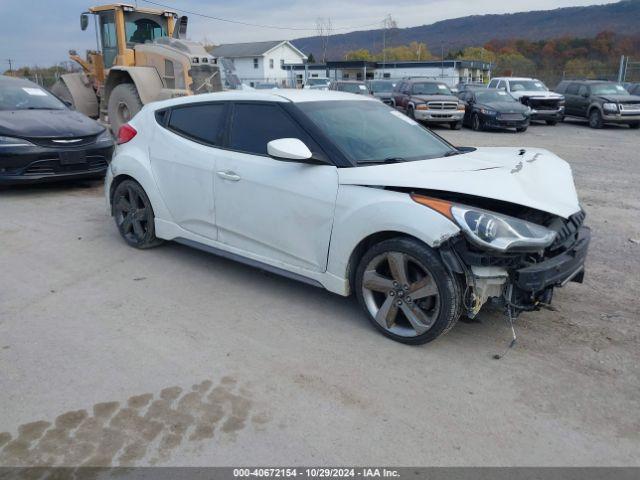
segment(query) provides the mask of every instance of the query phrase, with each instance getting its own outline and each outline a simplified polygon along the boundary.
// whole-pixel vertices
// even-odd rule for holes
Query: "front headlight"
[[[0,147],[32,147],[35,145],[28,141],[21,138],[10,137],[4,136],[0,136]]]
[[[616,103],[605,103],[603,104],[603,108],[605,111],[612,112],[616,112],[618,111],[618,107]]]
[[[420,195],[412,195],[412,199],[418,203],[430,207],[452,220],[461,228],[468,240],[480,247],[504,252],[510,250],[537,250],[545,248],[552,244],[556,236],[556,232],[539,225],[516,218],[469,206],[454,204],[449,202]]]
[[[482,114],[488,115],[491,116],[497,115],[497,111],[492,110],[483,108],[483,109],[480,110]]]
[[[415,106],[416,111],[417,110],[427,110],[430,108],[425,104],[419,104]]]

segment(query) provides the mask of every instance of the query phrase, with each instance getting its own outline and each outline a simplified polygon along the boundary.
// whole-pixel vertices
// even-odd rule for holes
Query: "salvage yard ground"
[[[482,312],[479,323],[459,323],[447,336],[421,348],[404,346],[380,336],[369,324],[353,299],[344,299],[324,291],[172,243],[146,252],[126,247],[106,211],[100,182],[0,190],[0,433],[0,464],[185,465],[640,465],[640,139],[639,132],[613,126],[597,132],[576,121],[555,127],[533,126],[525,134],[435,130],[457,145],[536,146],[550,149],[571,163],[593,237],[585,285],[572,284],[556,292],[555,310],[523,315],[517,322],[518,345],[501,360],[491,358],[507,346],[511,332],[499,312]]]

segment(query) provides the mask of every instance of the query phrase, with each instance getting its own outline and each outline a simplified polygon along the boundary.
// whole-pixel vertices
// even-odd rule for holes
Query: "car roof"
[[[186,96],[168,100],[153,103],[155,109],[164,108],[172,106],[194,103],[218,101],[252,101],[286,103],[304,103],[309,102],[345,100],[378,102],[376,98],[344,92],[327,90],[297,89],[278,89],[276,90],[258,90],[248,91],[234,90],[203,94]]]
[[[492,80],[505,80],[524,81],[540,81],[539,79],[530,77],[492,77],[491,81]]]
[[[412,78],[405,80],[406,82],[411,83],[422,83],[441,84],[445,84],[445,82],[444,81],[440,81],[427,78],[419,78],[415,77],[417,78]]]

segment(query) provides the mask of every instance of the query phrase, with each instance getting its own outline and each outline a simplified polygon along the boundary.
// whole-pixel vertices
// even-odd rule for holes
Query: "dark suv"
[[[465,112],[465,106],[451,91],[447,85],[442,82],[416,79],[407,79],[399,82],[393,92],[393,105],[414,120],[434,124],[449,124],[452,129],[460,129]]]
[[[635,129],[640,128],[640,96],[629,94],[623,86],[614,82],[598,81],[563,81],[556,87],[556,92],[563,94],[566,100],[565,111],[566,116],[588,118],[590,127],[595,128],[601,128],[605,123],[626,124]]]

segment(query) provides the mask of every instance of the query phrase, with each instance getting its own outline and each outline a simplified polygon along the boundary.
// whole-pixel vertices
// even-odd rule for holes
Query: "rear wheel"
[[[50,90],[52,93],[64,102],[68,104],[70,107],[75,108],[75,104],[71,93],[68,87],[63,81],[59,79],[53,85]]]
[[[116,188],[113,194],[112,201],[114,218],[119,231],[124,240],[131,246],[141,249],[151,248],[160,245],[163,241],[155,236],[154,213],[150,201],[143,188],[136,182],[132,180],[123,180]]]
[[[111,92],[108,102],[108,116],[112,131],[116,134],[121,126],[129,121],[143,106],[138,94],[136,87],[130,83],[126,83],[116,86]]]
[[[603,124],[602,116],[599,110],[598,109],[594,109],[590,112],[589,117],[589,125],[591,128],[598,129],[602,128]]]
[[[372,324],[386,336],[401,343],[412,344],[423,344],[431,341],[450,330],[459,318],[461,311],[461,289],[457,280],[448,273],[436,252],[426,245],[414,239],[398,237],[384,241],[374,246],[363,256],[356,271],[355,286],[357,297]]]

